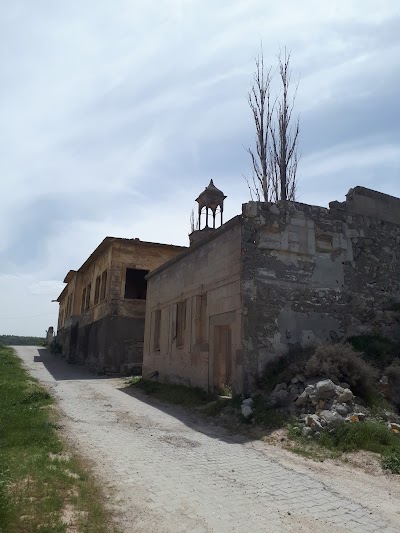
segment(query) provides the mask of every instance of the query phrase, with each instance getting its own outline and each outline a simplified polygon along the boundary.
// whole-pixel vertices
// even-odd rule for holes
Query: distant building
[[[62,345],[62,352],[69,362],[77,362],[86,364],[97,370],[113,372],[122,372],[134,369],[140,370],[142,365],[145,310],[147,282],[145,277],[148,273],[183,251],[185,247],[139,241],[139,239],[127,239],[106,237],[77,271],[70,270],[64,279],[65,287],[58,298],[59,310],[57,341]]]
[[[222,212],[224,195],[211,183],[199,197],[199,216],[205,214],[205,227],[191,233],[191,247],[148,274],[143,372],[145,376],[156,371],[160,380],[202,387],[211,391],[231,387],[237,393],[254,390],[267,362],[297,348],[323,342],[336,342],[352,335],[372,333],[399,339],[400,267],[400,199],[361,187],[350,189],[345,202],[331,202],[330,209],[293,202],[278,203],[252,202],[243,205],[242,213],[216,229],[216,214]],[[209,225],[209,210],[213,224]]]

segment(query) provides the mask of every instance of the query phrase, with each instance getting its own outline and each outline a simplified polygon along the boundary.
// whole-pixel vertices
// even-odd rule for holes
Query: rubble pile
[[[331,379],[318,379],[306,380],[303,375],[297,374],[288,384],[283,382],[276,385],[273,391],[267,398],[267,405],[284,411],[297,416],[302,426],[302,436],[318,436],[322,430],[336,427],[343,422],[355,423],[374,418],[369,409],[359,403],[347,383],[335,384]],[[385,418],[389,429],[394,432],[400,432],[400,417],[387,411]],[[242,401],[241,409],[242,415],[247,419],[253,415],[254,403],[253,398],[247,398]]]

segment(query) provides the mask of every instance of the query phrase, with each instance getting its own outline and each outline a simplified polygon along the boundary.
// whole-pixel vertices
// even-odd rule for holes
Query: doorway
[[[214,390],[222,390],[231,387],[232,348],[231,333],[231,325],[218,325],[214,327],[213,373],[213,379],[212,384]]]

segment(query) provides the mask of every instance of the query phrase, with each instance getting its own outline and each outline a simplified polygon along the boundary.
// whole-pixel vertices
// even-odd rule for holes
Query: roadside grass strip
[[[102,501],[101,491],[79,457],[71,453],[58,434],[59,426],[53,398],[44,388],[23,369],[19,359],[12,348],[0,346],[0,533],[36,532],[47,533],[103,533],[115,531],[111,525]]]

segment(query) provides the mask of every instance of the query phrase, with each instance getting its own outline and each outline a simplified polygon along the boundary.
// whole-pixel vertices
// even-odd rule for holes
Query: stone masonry
[[[242,269],[241,284],[243,307],[243,356],[248,388],[270,359],[287,352],[297,344],[303,347],[322,342],[336,342],[352,335],[373,333],[395,338],[399,337],[399,315],[395,306],[400,300],[400,200],[362,187],[351,189],[344,203],[332,202],[329,209],[297,203],[270,204],[251,202],[243,205],[242,232]]]

